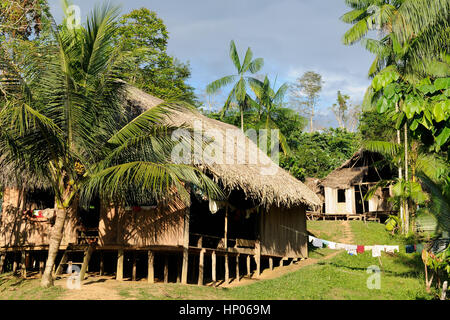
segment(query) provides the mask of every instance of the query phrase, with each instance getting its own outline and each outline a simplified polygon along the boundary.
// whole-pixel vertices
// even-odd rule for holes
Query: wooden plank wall
[[[142,246],[158,245],[179,246],[183,246],[184,214],[187,207],[180,201],[175,201],[165,206],[162,205],[154,209],[146,210],[142,209],[138,211],[135,210],[127,211],[122,208],[107,207],[103,206],[100,213],[99,236],[99,245],[119,245]]]
[[[52,226],[49,222],[38,222],[25,219],[23,215],[23,196],[21,191],[13,188],[5,188],[2,209],[2,214],[0,224],[0,247],[21,246],[36,246],[47,245]],[[77,220],[74,209],[66,220],[65,230],[61,244],[64,245],[75,242],[76,236],[75,226],[77,225]]]
[[[261,254],[274,256],[295,258],[302,257],[307,257],[307,241],[306,218],[306,208],[303,206],[288,208],[271,207],[267,212],[261,212],[260,226]]]

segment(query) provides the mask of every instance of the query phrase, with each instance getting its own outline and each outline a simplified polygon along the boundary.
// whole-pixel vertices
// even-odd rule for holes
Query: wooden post
[[[80,281],[82,281],[85,279],[85,275],[88,269],[88,267],[93,251],[94,253],[95,248],[93,245],[89,245],[88,249],[86,250],[85,250],[83,262],[80,272]]]
[[[256,246],[255,250],[256,252],[255,257],[257,268],[256,272],[256,276],[259,277],[261,273],[261,245],[259,240],[257,240],[255,246]]]
[[[169,273],[168,266],[168,257],[169,256],[165,255],[164,264],[164,283],[168,283],[168,277]]]
[[[3,267],[5,259],[6,254],[0,254],[0,273],[4,272],[3,271]]]
[[[25,250],[24,249],[21,253],[21,273],[23,278],[25,278],[27,277],[26,262],[26,256],[27,254]]]
[[[284,258],[281,258],[279,262],[279,266],[282,267],[283,265]]]
[[[251,274],[251,262],[250,258],[251,259],[250,255],[247,255],[247,275],[250,276]]]
[[[103,251],[100,251],[100,258],[99,275],[102,276],[103,276],[104,272],[104,256]]]
[[[214,250],[211,255],[212,261],[212,280],[214,285],[215,285],[217,280],[216,275],[216,253]]]
[[[206,250],[204,249],[203,248],[200,252],[199,261],[199,272],[198,281],[198,285],[202,286],[203,285],[204,273],[204,255]]]
[[[229,282],[229,257],[227,252],[225,255],[225,283],[228,284]]]
[[[271,257],[269,257],[269,266],[270,270],[273,270],[273,258]]]
[[[123,249],[119,249],[118,252],[117,263],[116,276],[116,280],[122,281],[123,279],[123,273],[124,255],[124,251]]]
[[[154,284],[154,253],[150,250],[148,250],[148,283]]]
[[[14,252],[13,259],[13,265],[12,272],[15,273],[17,272],[17,267],[18,265],[17,260],[17,256],[16,252]]]
[[[239,282],[240,282],[240,275],[239,264],[239,260],[240,254],[237,254],[236,257],[236,281]]]
[[[67,263],[68,257],[68,250],[66,249],[56,270],[55,273],[57,275],[61,274],[63,271],[63,266]]]
[[[39,276],[41,277],[43,274],[45,266],[45,261],[41,259],[43,258],[41,256],[39,263]]]
[[[183,256],[180,257],[182,258],[177,257],[177,283],[181,283],[182,271],[182,266]]]
[[[184,231],[183,252],[182,273],[181,279],[181,283],[183,284],[187,284],[188,269],[189,249],[189,224],[190,216],[189,218],[190,213],[189,208],[187,208],[185,213],[184,224]]]
[[[137,262],[136,251],[133,251],[133,256],[132,273],[132,281],[136,281],[137,266]]]

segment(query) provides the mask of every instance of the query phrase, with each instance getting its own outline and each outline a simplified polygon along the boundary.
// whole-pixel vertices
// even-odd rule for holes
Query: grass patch
[[[58,298],[64,290],[62,287],[56,286],[49,288],[44,288],[40,287],[40,279],[25,279],[11,275],[13,274],[11,273],[0,274],[0,300],[53,300]]]

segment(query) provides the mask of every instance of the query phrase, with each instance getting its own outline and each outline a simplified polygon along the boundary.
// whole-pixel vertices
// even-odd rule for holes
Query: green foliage
[[[124,69],[122,76],[129,82],[135,86],[145,91],[162,99],[169,100],[185,101],[195,105],[198,103],[194,93],[194,89],[185,82],[190,78],[191,74],[189,63],[183,63],[167,54],[167,44],[169,37],[167,29],[162,19],[159,18],[156,13],[145,8],[136,9],[120,17],[119,24],[115,36],[118,46],[122,47],[124,51],[129,51],[131,56],[134,60],[129,69]]]
[[[232,107],[236,107],[240,110],[241,120],[240,126],[243,131],[244,129],[244,112],[247,110],[251,110],[255,104],[253,100],[249,95],[247,91],[250,82],[254,82],[258,80],[246,74],[256,74],[262,67],[265,61],[261,58],[257,58],[253,60],[253,53],[250,47],[247,50],[244,59],[241,63],[236,47],[235,42],[231,39],[229,53],[230,58],[236,69],[236,74],[223,77],[210,83],[206,88],[206,92],[209,94],[213,94],[222,88],[231,85],[233,86],[222,109],[222,118]]]
[[[356,133],[351,133],[342,129],[335,129],[331,128],[322,132],[307,133],[303,133],[299,131],[293,132],[287,137],[287,141],[291,149],[292,154],[288,157],[282,160],[281,165],[290,171],[290,165],[296,164],[291,170],[299,171],[297,168],[304,169],[298,173],[298,178],[309,177],[323,178],[349,158],[359,149],[359,141]]]

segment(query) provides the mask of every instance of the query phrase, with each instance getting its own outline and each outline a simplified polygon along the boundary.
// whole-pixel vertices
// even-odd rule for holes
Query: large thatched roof
[[[202,170],[213,175],[214,179],[221,182],[227,189],[241,189],[248,197],[256,200],[267,206],[274,205],[289,207],[302,204],[313,206],[319,205],[320,201],[314,192],[277,165],[237,128],[233,126],[207,117],[194,110],[174,110],[167,123],[178,126],[183,125],[191,127],[200,123],[203,131],[215,131],[225,135],[229,129],[245,143],[232,143],[235,149],[235,161],[237,153],[242,152],[248,156],[248,151],[258,153],[259,161],[255,164],[246,156],[243,162],[228,164],[223,162],[203,163],[199,166]],[[139,107],[143,110],[151,108],[164,101],[131,86],[127,86],[127,103],[134,108]],[[216,146],[222,147],[225,160],[231,151],[224,146],[224,142],[219,139],[214,139]],[[270,175],[264,170],[273,170]]]

